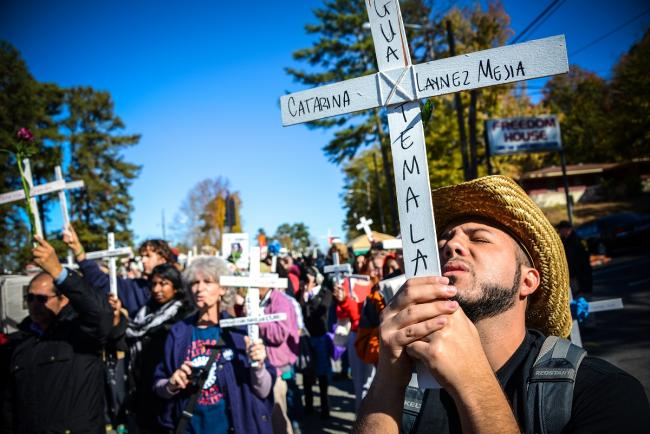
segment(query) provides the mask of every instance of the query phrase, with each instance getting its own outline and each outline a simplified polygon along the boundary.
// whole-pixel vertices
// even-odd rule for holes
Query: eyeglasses
[[[24,300],[29,303],[36,301],[41,304],[45,304],[50,298],[57,297],[57,295],[45,295],[29,293],[24,296]]]

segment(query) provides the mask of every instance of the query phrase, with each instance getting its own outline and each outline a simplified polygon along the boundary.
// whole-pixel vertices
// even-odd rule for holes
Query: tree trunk
[[[386,145],[386,134],[385,136],[377,108],[374,112],[377,129],[377,134],[379,141],[384,171],[384,175],[386,179],[386,185],[388,189],[391,207],[390,205],[391,215],[391,229],[394,235],[399,233],[399,225],[398,227],[399,218],[397,212],[397,201],[395,191],[394,178],[392,172],[392,163],[389,156],[389,151]]]
[[[477,142],[477,117],[476,113],[477,101],[477,90],[473,89],[470,93],[470,103],[468,116],[470,149],[470,168],[469,173],[472,180],[478,177]]]
[[[386,228],[384,216],[384,211],[382,203],[380,183],[377,165],[376,154],[373,152],[374,171],[374,175],[376,184],[377,194],[376,192],[377,198],[377,204],[380,221],[380,225],[382,230],[382,232],[386,232]]]
[[[464,113],[460,95],[457,91],[454,95],[454,103],[456,111],[459,131],[461,156],[462,157],[464,180],[468,180],[472,178],[470,173],[467,149],[467,139],[465,129]],[[446,23],[450,57],[455,56],[455,42],[453,34],[452,23],[448,20]]]

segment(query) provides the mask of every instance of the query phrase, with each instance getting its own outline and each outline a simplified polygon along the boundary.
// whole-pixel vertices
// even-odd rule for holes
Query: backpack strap
[[[197,370],[193,378],[194,388],[181,415],[180,419],[176,427],[175,434],[184,434],[190,421],[193,416],[195,408],[211,369],[222,349],[226,347],[224,336],[225,332],[222,328],[216,345],[210,347],[210,355],[205,365]]]
[[[195,379],[195,389],[190,396],[186,406],[183,411],[175,431],[176,434],[184,434],[192,417],[197,403],[203,388],[204,384],[208,377],[210,370],[216,359],[219,352],[217,348],[213,347],[206,365],[198,370]]]
[[[414,429],[417,418],[421,410],[426,391],[409,385],[406,390],[402,414],[401,433],[408,434]]]
[[[579,366],[586,354],[585,350],[573,344],[569,341],[555,336],[549,336],[545,340],[531,369],[527,387],[527,408],[525,422],[525,433],[559,434],[569,421],[571,415],[573,392],[575,380]]]

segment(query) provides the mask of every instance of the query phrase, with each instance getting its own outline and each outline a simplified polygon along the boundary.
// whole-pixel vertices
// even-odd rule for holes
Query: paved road
[[[333,381],[330,385],[329,390],[330,412],[330,418],[326,420],[321,420],[319,411],[320,407],[320,401],[318,387],[313,386],[315,412],[311,415],[306,415],[303,419],[303,424],[302,428],[304,434],[321,433],[350,433],[355,419],[354,404],[355,399],[351,380],[347,380]],[[301,387],[301,376],[298,374],[298,383]]]
[[[594,269],[594,287],[593,300],[619,297],[623,299],[624,309],[615,311],[602,312],[592,315],[581,329],[583,344],[590,354],[604,359],[636,376],[645,387],[646,393],[650,398],[650,253],[641,251],[628,251],[615,258],[608,264]],[[319,407],[318,390],[314,386],[315,405],[316,413],[305,417],[303,433],[349,433],[355,417],[354,408],[354,400],[351,381],[338,381],[330,385],[331,418],[325,422],[320,420],[318,411]]]
[[[603,358],[637,377],[645,387],[646,393],[650,397],[650,253],[641,251],[628,251],[625,255],[614,259],[607,265],[594,270],[594,299],[622,297],[625,309],[613,311],[600,312],[589,317],[585,326],[580,328],[584,346],[590,354]]]

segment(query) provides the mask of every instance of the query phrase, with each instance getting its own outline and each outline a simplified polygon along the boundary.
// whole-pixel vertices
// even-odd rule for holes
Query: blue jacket
[[[246,328],[242,327],[222,329],[222,337],[227,347],[233,350],[235,354],[233,360],[227,361],[223,356],[217,363],[217,380],[221,390],[225,391],[228,409],[235,433],[249,434],[272,434],[271,414],[274,403],[272,389],[267,399],[262,399],[255,395],[250,385],[250,365],[246,354],[244,336],[246,336]],[[171,329],[164,347],[163,359],[156,368],[154,376],[154,384],[163,379],[169,379],[174,372],[180,367],[186,358],[187,350],[191,345],[192,335],[192,328],[196,323],[199,316],[195,314],[175,324]],[[189,393],[182,391],[166,401],[159,419],[160,424],[165,427],[171,429],[175,428],[188,401]],[[266,367],[275,383],[275,370],[266,358]],[[223,312],[220,317],[229,318],[228,314]]]
[[[147,279],[137,278],[139,279],[125,279],[117,277],[117,283],[118,297],[129,313],[129,317],[133,318],[138,311],[151,298],[150,283]],[[109,275],[103,272],[95,261],[91,260],[83,260],[78,263],[80,270],[84,277],[94,288],[102,290],[107,294],[110,292],[110,280]]]

